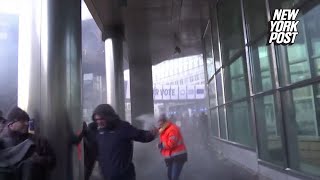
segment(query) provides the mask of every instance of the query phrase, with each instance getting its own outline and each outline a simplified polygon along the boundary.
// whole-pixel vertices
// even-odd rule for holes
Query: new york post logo
[[[296,20],[297,16],[299,12],[299,9],[276,9],[274,12],[272,19],[269,23],[270,32],[269,33],[269,39],[267,43],[269,46],[271,43],[275,43],[277,45],[290,45],[294,44],[297,34],[298,36],[298,31],[297,26],[299,22],[300,21]]]

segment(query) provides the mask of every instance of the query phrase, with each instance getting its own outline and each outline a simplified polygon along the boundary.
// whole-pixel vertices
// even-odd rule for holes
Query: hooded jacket
[[[4,132],[0,138],[0,161],[3,163],[0,163],[0,180],[45,180],[50,170],[54,168],[56,161],[55,156],[53,150],[46,139],[42,138],[42,137],[27,133],[22,133],[11,131],[7,125],[17,120],[22,119],[29,119],[28,114],[24,111],[17,107],[15,107],[9,113]],[[23,168],[27,168],[29,170],[24,170]],[[37,153],[37,157],[33,156]]]
[[[99,163],[100,168],[105,180],[131,180],[135,178],[135,173],[134,166],[132,162],[133,152],[133,141],[144,142],[150,142],[156,138],[151,132],[137,129],[127,122],[126,121],[122,121],[111,106],[107,104],[100,104],[94,111],[92,117],[93,121],[96,114],[105,118],[107,122],[107,127],[102,129],[97,129],[95,133],[95,139],[97,146],[98,153],[97,154],[97,159]]]
[[[181,133],[178,127],[173,123],[169,121],[167,121],[163,127],[159,129],[160,135],[160,142],[162,145],[161,151],[161,155],[166,159],[164,160],[172,160],[187,161],[187,150]]]

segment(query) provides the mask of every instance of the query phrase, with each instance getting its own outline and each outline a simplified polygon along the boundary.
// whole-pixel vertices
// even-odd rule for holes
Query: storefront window
[[[240,102],[242,103],[238,103],[227,106],[227,112],[228,128],[229,140],[236,142],[237,142],[246,146],[253,147],[254,145],[252,130],[253,130],[250,116],[249,115],[249,110],[248,103],[246,102]]]
[[[219,137],[219,125],[218,120],[219,122],[218,115],[218,108],[215,108],[210,111],[211,124],[211,128],[213,136],[218,137]]]
[[[219,119],[220,133],[220,137],[223,139],[227,139],[227,127],[226,120],[225,111],[225,107],[223,106],[224,107],[219,107]]]
[[[275,9],[289,9],[302,2],[306,0],[269,0],[270,8],[272,11],[272,15],[274,10]]]
[[[319,126],[320,122],[319,118],[320,112],[320,99],[318,98],[320,95],[320,85],[307,86],[288,91],[284,93],[283,101],[285,102],[285,114],[287,130],[288,144],[290,163],[290,167],[293,169],[299,170],[316,175],[320,176],[320,147]]]
[[[224,64],[229,61],[233,56],[244,48],[243,31],[241,11],[240,0],[224,0],[219,2],[217,6],[218,16],[219,31],[220,35],[221,49],[223,64]]]
[[[243,57],[241,56],[234,62],[229,66],[225,68],[225,83],[226,101],[229,101],[234,100],[245,97],[247,95],[247,91],[246,78],[244,72]]]
[[[246,0],[244,1],[245,15],[246,19],[247,29],[249,36],[250,41],[257,39],[259,35],[268,31],[268,26],[266,14],[266,7],[265,0]]]
[[[297,35],[296,40],[294,44],[290,46],[277,46],[278,63],[280,67],[281,81],[281,85],[283,86],[304,80],[311,78],[320,74],[320,32],[319,34],[320,23],[318,19],[320,16],[320,7],[319,3],[315,4],[310,2],[310,6],[308,6],[307,10],[303,9],[300,9],[298,20],[300,21],[298,25],[298,30],[299,34]]]
[[[208,26],[205,35],[205,46],[206,56],[207,70],[207,74],[209,80],[213,75],[214,73],[214,66],[213,49],[212,41],[211,28],[211,24],[209,21]]]
[[[208,90],[209,92],[209,101],[210,107],[213,107],[217,105],[217,95],[216,90],[215,79],[212,79],[209,84]]]
[[[284,155],[281,137],[279,124],[276,118],[276,110],[274,100],[274,95],[268,95],[270,96],[260,97],[255,99],[256,116],[258,131],[259,153],[259,157],[264,160],[270,162],[283,166],[284,158],[283,160]]]
[[[260,41],[259,40],[258,44],[252,46],[251,49],[251,62],[253,65],[253,81],[254,91],[257,92],[266,91],[272,89],[273,85],[271,74],[270,62],[270,58],[269,47],[266,46],[266,40],[264,39]]]
[[[223,100],[223,95],[224,97],[223,93],[223,89],[222,82],[221,72],[219,72],[216,77],[217,82],[217,86],[216,89],[217,87],[218,102],[219,105],[224,103]]]

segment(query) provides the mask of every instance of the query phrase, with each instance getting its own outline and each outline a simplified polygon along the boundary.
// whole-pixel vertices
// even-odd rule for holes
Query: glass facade
[[[241,19],[241,4],[239,0],[233,1],[235,0],[222,0],[224,1],[219,1],[217,5],[218,15],[219,29],[221,48],[222,59],[222,63],[224,64],[231,60],[231,58],[241,50],[242,50],[244,46],[243,41],[243,27]]]
[[[226,122],[225,107],[223,106],[221,107],[219,107],[219,123],[220,133],[220,137],[223,139],[227,139],[227,126]]]
[[[217,137],[219,136],[219,128],[218,117],[219,117],[218,113],[218,109],[216,107],[214,110],[213,108],[210,112],[210,116],[212,120],[211,123],[212,134]]]
[[[215,82],[214,80],[210,82],[209,85],[209,89],[208,87],[209,93],[208,91],[209,98],[209,102],[210,106],[214,106],[213,107],[217,105],[217,98],[216,87]]]
[[[244,97],[247,95],[247,91],[246,80],[244,72],[243,57],[241,56],[235,60],[231,65],[226,67],[225,70],[225,93],[226,101],[236,100]]]
[[[320,176],[320,152],[319,121],[320,123],[319,116],[319,92],[320,88],[319,84],[313,84],[315,85],[310,85],[283,92],[283,97],[286,101],[284,109],[285,118],[287,125],[291,129],[287,132],[288,134],[288,142],[290,143],[289,150],[289,166],[294,169]]]
[[[249,108],[248,104],[245,100],[244,102],[236,103],[227,106],[227,112],[228,128],[229,140],[232,141],[251,147],[253,147],[253,133],[252,135],[253,130],[250,118],[249,112]]]
[[[208,80],[214,73],[214,63],[213,52],[212,37],[210,31],[211,33],[211,24],[209,21],[207,28],[204,39],[205,39],[205,44],[206,60],[207,72]]]
[[[254,40],[258,38],[259,36],[268,31],[267,16],[266,17],[267,14],[265,13],[266,5],[264,0],[244,0],[244,9],[246,13],[246,16],[245,16],[247,24],[247,30],[249,37],[250,40]]]
[[[257,126],[259,130],[258,135],[258,141],[259,155],[261,159],[275,163],[282,166],[284,165],[284,154],[283,143],[281,137],[281,132],[279,122],[278,120],[277,122],[276,111],[277,108],[274,99],[274,95],[267,95],[262,97],[257,97],[255,100],[255,105],[256,113],[255,113],[257,121]]]
[[[210,19],[213,27],[217,27],[218,31],[212,30],[212,44],[219,44],[221,47],[213,47],[215,61],[222,61],[222,67],[217,67],[207,83],[208,92],[214,101],[210,101],[209,106],[211,117],[211,129],[216,139],[221,139],[232,142],[252,151],[257,151],[258,157],[262,162],[304,175],[320,178],[320,135],[319,131],[320,125],[320,77],[320,18],[320,2],[315,0],[270,0],[266,1],[260,0],[222,0],[213,4]],[[296,8],[300,10],[297,19],[299,20],[298,29],[299,33],[294,44],[290,46],[275,45],[267,46],[268,27],[267,23],[273,15],[273,11],[278,8]]]
[[[273,79],[271,75],[271,70],[270,51],[269,47],[265,45],[266,39],[262,39],[256,44],[250,47],[251,53],[251,61],[253,68],[253,88],[255,92],[261,92],[269,90],[273,88]]]

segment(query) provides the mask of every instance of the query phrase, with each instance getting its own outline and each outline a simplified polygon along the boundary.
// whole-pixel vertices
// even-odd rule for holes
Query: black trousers
[[[17,167],[7,168],[0,168],[0,180],[45,180],[48,178],[47,175],[45,168],[44,168],[41,166],[36,164],[29,160],[25,160],[24,162],[20,163]]]
[[[130,165],[128,169],[127,168],[126,172],[120,174],[109,176],[107,172],[102,172],[103,176],[104,176],[104,180],[136,180],[135,168],[133,164],[134,163],[130,163]]]

